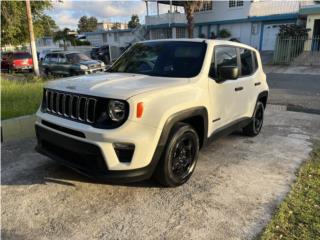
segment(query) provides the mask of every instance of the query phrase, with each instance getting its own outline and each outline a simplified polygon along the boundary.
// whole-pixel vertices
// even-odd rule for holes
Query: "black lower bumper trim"
[[[147,167],[131,170],[112,171],[107,169],[103,156],[99,147],[93,144],[71,138],[49,130],[36,124],[35,128],[38,141],[38,145],[36,147],[36,151],[64,165],[73,169],[82,174],[97,180],[123,183],[141,181],[150,178],[158,161],[152,161]],[[154,158],[158,158],[162,151],[162,148],[157,148]]]

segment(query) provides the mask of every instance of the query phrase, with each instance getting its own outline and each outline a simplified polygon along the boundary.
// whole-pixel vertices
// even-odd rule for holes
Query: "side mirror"
[[[218,82],[224,81],[227,80],[233,80],[238,78],[239,76],[239,68],[236,66],[222,66],[218,68]]]

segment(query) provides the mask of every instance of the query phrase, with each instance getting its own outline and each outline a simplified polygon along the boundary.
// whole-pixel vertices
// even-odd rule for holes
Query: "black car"
[[[110,58],[109,47],[108,45],[104,45],[104,46],[92,48],[91,52],[90,53],[91,58],[94,59],[103,61],[105,64],[109,64],[110,62]]]
[[[92,59],[86,55],[81,53],[73,52],[53,52],[46,55],[42,65],[43,70],[46,75],[51,75],[49,74],[58,75],[71,75],[88,74],[96,72],[105,70],[105,64],[101,61]]]

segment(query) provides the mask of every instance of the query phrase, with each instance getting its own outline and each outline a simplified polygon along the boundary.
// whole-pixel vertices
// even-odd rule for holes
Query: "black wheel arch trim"
[[[204,127],[203,140],[205,140],[207,136],[208,130],[208,113],[206,108],[204,107],[195,107],[193,108],[192,108],[180,111],[170,116],[166,121],[164,125],[160,139],[158,145],[163,145],[164,147],[166,143],[169,135],[174,125],[179,122],[182,122],[193,117],[201,116],[204,122],[203,121]]]
[[[205,144],[207,140],[208,126],[208,113],[206,108],[204,107],[194,107],[192,108],[180,111],[168,117],[163,127],[161,135],[159,139],[158,144],[155,151],[152,159],[150,163],[147,167],[150,171],[150,176],[152,175],[162,155],[164,150],[170,133],[175,124],[179,122],[182,122],[193,117],[201,116],[203,119],[204,128],[203,139],[203,145]]]
[[[260,92],[257,98],[256,104],[261,98],[267,97],[266,98],[266,104],[267,102],[269,93],[270,92],[266,90],[261,92]]]

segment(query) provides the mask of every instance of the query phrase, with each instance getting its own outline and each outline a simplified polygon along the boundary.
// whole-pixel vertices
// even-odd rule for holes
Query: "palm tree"
[[[183,1],[183,5],[185,12],[188,24],[188,37],[191,38],[193,37],[194,19],[194,12],[197,10],[201,9],[205,1],[201,0],[196,1],[186,0],[188,1]]]
[[[72,36],[69,34],[70,30],[71,29],[65,28],[62,30],[60,30],[55,33],[53,39],[55,42],[60,41],[62,40],[63,42],[64,47],[64,51],[68,50],[67,49],[67,43],[68,41],[71,42],[74,40],[73,36]]]

